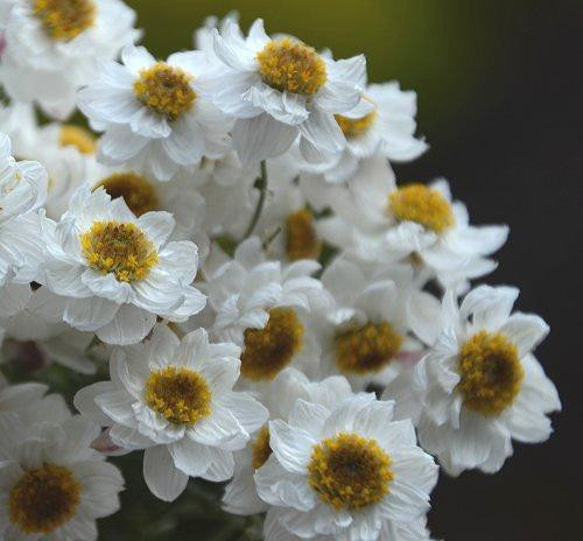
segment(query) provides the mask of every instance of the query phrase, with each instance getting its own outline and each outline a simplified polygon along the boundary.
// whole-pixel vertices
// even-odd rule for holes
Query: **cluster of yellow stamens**
[[[131,171],[127,171],[114,174],[100,181],[94,188],[104,187],[105,191],[114,199],[122,197],[131,211],[138,217],[148,212],[157,210],[160,205],[157,193],[153,185],[147,181],[144,177]]]
[[[354,139],[362,136],[366,134],[374,123],[377,116],[376,110],[360,118],[350,118],[340,115],[335,115],[336,120],[343,133],[347,139]]]
[[[455,220],[451,205],[439,191],[418,183],[414,183],[397,189],[389,195],[389,208],[397,220],[401,222],[406,221],[416,222],[424,227],[437,233],[442,233],[455,225]]]
[[[252,444],[252,465],[255,471],[266,463],[272,453],[272,450],[270,446],[270,434],[268,426],[264,425],[259,432],[255,440]]]
[[[285,221],[285,240],[286,256],[289,261],[295,261],[303,259],[317,259],[321,252],[322,244],[315,230],[313,220],[313,215],[309,209],[302,209],[288,215]]]
[[[41,21],[45,30],[52,39],[60,41],[70,41],[95,24],[97,14],[97,10],[93,0],[33,0],[33,12]]]
[[[404,338],[387,322],[368,323],[358,328],[346,331],[336,337],[336,362],[341,371],[346,374],[363,375],[369,373],[375,373],[385,368],[400,351]]]
[[[75,478],[69,469],[50,463],[45,463],[40,468],[26,471],[22,477],[12,488],[9,493],[8,511],[11,523],[15,525],[25,534],[36,534],[47,535],[65,524],[72,519],[81,500],[82,486]]]
[[[198,372],[182,367],[170,366],[151,373],[145,385],[145,400],[149,407],[162,415],[171,423],[178,424],[193,425],[211,414],[211,393],[207,381]]]
[[[63,125],[60,130],[59,143],[61,147],[67,147],[71,146],[76,148],[81,153],[87,155],[91,155],[95,153],[96,149],[96,139],[93,134],[83,127],[71,125]]]
[[[164,62],[158,62],[151,67],[141,70],[138,77],[134,83],[134,92],[137,98],[148,108],[172,121],[176,120],[184,113],[192,110],[197,94],[191,86],[192,76],[181,69],[170,65]]]
[[[357,510],[381,501],[389,492],[389,486],[395,477],[391,470],[392,460],[375,440],[365,438],[353,433],[341,433],[333,437],[325,439],[313,448],[308,470],[308,480],[310,485],[318,494],[321,500],[338,510]]]
[[[151,269],[158,261],[158,254],[153,244],[136,225],[129,223],[120,223],[113,220],[109,221],[95,221],[91,229],[81,235],[80,239],[83,255],[91,267],[102,274],[114,273],[118,281],[131,283],[142,280],[147,277]]]
[[[327,72],[325,62],[315,50],[299,41],[287,37],[280,40],[269,42],[257,55],[260,75],[266,84],[277,90],[310,96],[319,91],[327,81]]]
[[[290,308],[281,307],[272,309],[269,314],[269,319],[264,329],[247,329],[244,334],[244,350],[241,356],[241,373],[247,378],[258,381],[263,380],[271,380],[292,361],[294,357],[303,345],[304,328],[295,311]]]
[[[516,345],[511,342],[501,333],[491,333],[482,330],[465,342],[460,351],[459,362],[460,381],[456,389],[463,395],[465,407],[487,416],[495,416],[501,414],[506,408],[512,404],[519,392],[524,375],[524,371],[519,358]]]

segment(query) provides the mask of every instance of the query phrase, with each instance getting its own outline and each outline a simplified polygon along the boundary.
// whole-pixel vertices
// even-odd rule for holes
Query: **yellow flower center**
[[[244,334],[244,350],[241,356],[241,372],[243,376],[253,380],[271,380],[291,362],[293,358],[301,348],[303,343],[304,328],[295,311],[290,308],[275,308],[270,311],[268,323],[263,329],[247,329]]]
[[[374,123],[377,116],[376,110],[362,117],[354,119],[339,115],[335,115],[336,120],[343,133],[347,139],[354,139],[362,136],[366,134]]]
[[[178,424],[193,425],[211,414],[211,393],[207,381],[197,372],[186,368],[171,366],[151,373],[145,385],[145,399],[148,406],[163,416],[171,423]]]
[[[308,468],[308,480],[310,485],[317,493],[322,501],[338,510],[357,510],[381,501],[389,492],[389,486],[395,477],[391,469],[392,461],[374,439],[367,439],[352,433],[341,433],[336,436],[326,439],[314,446]]]
[[[73,518],[81,500],[81,484],[76,480],[71,471],[66,468],[50,463],[45,463],[41,468],[26,471],[22,477],[12,488],[9,493],[8,511],[10,521],[26,534],[36,534],[47,535],[65,524]]]
[[[410,221],[418,223],[424,227],[437,233],[442,233],[454,226],[455,221],[451,205],[437,190],[418,183],[414,183],[394,190],[389,197],[389,207],[397,221]]]
[[[272,453],[272,450],[270,446],[270,434],[268,426],[264,425],[259,432],[255,440],[252,444],[252,465],[255,471],[256,470],[263,466],[267,461]]]
[[[375,373],[385,368],[400,351],[403,341],[403,337],[393,329],[390,323],[382,322],[378,324],[368,323],[356,329],[346,331],[336,337],[336,361],[341,371],[346,374],[364,375],[370,373]]]
[[[182,114],[191,110],[197,97],[197,93],[191,87],[192,76],[179,68],[171,66],[163,62],[158,62],[151,67],[141,70],[138,78],[134,83],[134,92],[137,98],[148,108],[171,121],[178,119]]]
[[[288,215],[285,221],[286,251],[286,256],[289,261],[295,261],[303,259],[317,259],[321,252],[322,245],[315,230],[313,220],[313,216],[309,209],[303,209]]]
[[[130,223],[121,223],[113,221],[95,221],[91,229],[80,236],[82,252],[90,267],[103,274],[113,273],[119,281],[131,283],[142,280],[147,277],[151,269],[158,262],[158,255],[153,244],[138,227]]]
[[[325,62],[314,49],[296,40],[287,37],[277,41],[270,41],[257,55],[260,75],[265,83],[276,90],[309,96],[313,95],[323,87],[327,80],[327,72]]]
[[[58,41],[70,41],[86,30],[94,26],[96,20],[97,12],[96,6],[93,0],[33,0],[33,12],[42,22],[44,29],[51,38]]]
[[[159,200],[154,186],[147,181],[144,177],[133,172],[129,171],[114,174],[102,180],[96,185],[94,189],[103,186],[106,192],[114,199],[122,197],[131,211],[138,217],[148,212],[157,210],[160,206]]]
[[[487,416],[497,416],[513,403],[519,392],[524,375],[524,371],[519,358],[517,347],[501,333],[489,333],[485,331],[481,331],[470,338],[461,348],[458,367],[461,379],[456,389],[463,395],[465,407]]]
[[[59,143],[61,147],[70,147],[68,146],[76,147],[81,154],[90,155],[95,154],[96,148],[96,139],[91,132],[82,127],[71,125],[62,125],[60,132]]]

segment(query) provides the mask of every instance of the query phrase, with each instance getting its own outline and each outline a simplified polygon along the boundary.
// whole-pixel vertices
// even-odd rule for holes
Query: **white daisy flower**
[[[18,162],[11,156],[11,140],[4,134],[0,133],[0,289],[9,279],[21,284],[30,282],[37,277],[39,267],[42,262],[43,244],[40,239],[39,215],[36,211],[45,201],[47,189],[47,172],[38,162],[24,161]]]
[[[508,235],[508,226],[470,226],[468,212],[463,203],[452,200],[447,181],[441,179],[428,186],[416,183],[397,186],[393,173],[385,160],[378,157],[364,163],[359,172],[348,184],[348,188],[332,187],[318,195],[320,205],[325,194],[330,198],[330,204],[338,215],[330,219],[321,221],[319,227],[326,239],[354,256],[367,261],[410,261],[429,279],[436,277],[446,287],[458,284],[460,288],[467,287],[466,280],[480,277],[492,271],[496,266],[495,262],[486,258],[504,244]],[[301,187],[310,190],[306,180]]]
[[[244,449],[252,434],[267,421],[268,411],[248,394],[231,391],[239,376],[239,347],[225,343],[210,344],[204,328],[190,333],[180,340],[166,326],[158,325],[149,341],[138,345],[114,351],[110,365],[112,381],[97,383],[80,391],[75,398],[76,407],[109,428],[109,436],[115,444],[126,449],[146,449],[144,457],[144,477],[152,493],[163,500],[172,501],[185,489],[189,476],[215,481],[224,481],[232,477],[234,469],[233,451]]]
[[[98,131],[105,131],[99,146],[99,159],[109,165],[126,165],[151,174],[161,181],[170,180],[181,168],[198,164],[203,157],[220,158],[229,150],[229,123],[219,111],[201,94],[200,84],[211,67],[205,54],[199,51],[175,53],[165,61],[158,61],[143,47],[127,46],[122,52],[122,64],[111,62],[102,65],[96,81],[79,92],[79,107]]]
[[[93,374],[96,370],[95,364],[88,358],[89,347],[94,337],[93,333],[84,333],[73,329],[63,322],[61,313],[54,310],[53,297],[45,286],[34,290],[27,284],[13,286],[7,295],[0,297],[0,325],[4,330],[4,342],[0,344],[0,362],[7,361],[22,362],[34,367],[41,367],[53,361],[82,374]]]
[[[363,390],[372,383],[383,387],[399,374],[399,365],[410,363],[412,358],[420,359],[425,352],[423,342],[429,345],[435,341],[441,328],[439,323],[440,303],[435,297],[421,290],[419,284],[415,282],[412,269],[405,266],[364,266],[341,258],[336,260],[327,268],[322,276],[322,284],[332,294],[333,302],[330,306],[323,305],[317,318],[321,329],[320,334],[323,351],[322,368],[323,373],[341,373],[349,379],[355,389]]]
[[[115,58],[124,46],[135,41],[140,33],[134,29],[135,12],[119,0],[2,0],[4,7],[0,23],[6,44],[0,63],[0,78],[10,96],[18,101],[37,102],[51,115],[60,118],[68,116],[75,108],[75,94],[81,86],[90,82],[100,61]]]
[[[427,526],[427,519],[423,517],[416,521],[404,522],[384,522],[382,525],[376,541],[431,541],[431,536]],[[275,515],[271,514],[266,517],[264,528],[265,541],[301,541],[306,538],[295,535],[287,530],[277,519]],[[317,535],[310,538],[313,541],[334,541],[337,537],[328,535]]]
[[[69,124],[53,123],[40,126],[30,106],[31,116],[26,121],[24,125],[9,125],[8,135],[17,137],[13,141],[13,153],[21,159],[26,159],[38,161],[47,169],[48,179],[47,197],[44,205],[48,217],[58,220],[67,209],[73,192],[82,184],[96,175],[103,167],[98,164],[95,159],[96,147],[96,138],[90,131],[82,127]],[[23,117],[27,112],[24,108],[19,116]]]
[[[337,540],[374,541],[385,538],[381,532],[392,531],[393,523],[417,523],[429,509],[429,494],[437,480],[437,467],[430,456],[426,454],[417,446],[413,425],[408,421],[393,422],[393,403],[376,401],[374,394],[360,394],[335,404],[331,409],[299,399],[290,415],[288,422],[280,420],[270,421],[269,426],[272,455],[255,476],[259,496],[271,505],[268,516],[296,536],[307,539],[329,536]]]
[[[194,240],[200,249],[202,244],[207,245],[209,239],[203,238],[201,229],[205,221],[205,200],[188,178],[176,180],[171,183],[162,183],[154,178],[127,167],[103,167],[89,179],[93,190],[103,187],[112,199],[123,198],[130,211],[138,218],[149,212],[156,211],[165,211],[171,213],[177,223],[171,238],[176,240],[189,239]]]
[[[49,541],[92,541],[97,539],[96,520],[114,514],[120,508],[119,493],[123,488],[123,479],[118,469],[104,461],[104,457],[89,446],[99,433],[99,427],[87,419],[79,416],[70,416],[59,425],[57,419],[47,419],[45,412],[39,410],[38,425],[24,425],[17,415],[0,414],[0,536],[7,541],[37,541],[41,539]]]
[[[539,316],[518,312],[511,315],[512,308],[519,292],[516,288],[480,286],[466,296],[459,309],[453,293],[449,292],[444,299],[445,323],[443,332],[434,348],[416,369],[416,383],[425,390],[422,414],[418,424],[420,442],[427,451],[436,455],[448,473],[456,475],[464,470],[476,468],[488,473],[498,472],[512,452],[512,439],[527,443],[538,443],[548,439],[552,431],[548,413],[560,410],[561,406],[556,388],[547,377],[532,352],[548,333],[548,326]]]
[[[221,339],[233,342],[243,347],[241,372],[243,381],[250,385],[269,384],[280,371],[292,364],[309,373],[316,370],[320,355],[318,342],[310,317],[311,306],[323,293],[320,281],[311,277],[320,267],[316,261],[301,260],[284,267],[279,261],[267,261],[262,251],[261,243],[257,237],[252,237],[237,247],[234,259],[222,265],[214,272],[207,275],[203,288],[209,297],[209,304],[216,314],[212,331]]]
[[[346,182],[356,173],[362,160],[370,157],[377,153],[392,162],[404,162],[414,160],[427,150],[428,146],[423,139],[415,139],[417,104],[416,92],[410,91],[406,92],[401,90],[398,81],[381,84],[371,84],[366,88],[362,102],[352,110],[340,115],[336,115],[336,119],[347,141],[346,148],[322,164],[303,163],[301,168],[309,172],[322,174],[324,180],[328,182]]]
[[[287,421],[290,413],[299,398],[309,402],[320,404],[330,409],[338,402],[353,395],[350,385],[346,379],[340,376],[332,376],[320,382],[311,382],[306,375],[293,368],[287,368],[278,374],[271,385],[260,395],[261,401],[269,410],[270,420],[280,419]],[[266,512],[270,506],[258,496],[255,484],[254,475],[267,461],[272,452],[269,443],[269,428],[266,423],[258,433],[256,437],[251,440],[245,449],[235,454],[235,472],[232,481],[227,485],[223,499],[223,505],[226,511],[238,515],[250,515]]]
[[[46,254],[44,282],[54,295],[53,305],[55,312],[60,311],[65,322],[78,330],[96,333],[101,340],[110,344],[125,345],[139,342],[150,332],[159,316],[178,321],[200,312],[205,307],[206,299],[192,284],[197,271],[198,258],[196,245],[190,241],[168,242],[176,224],[171,215],[165,212],[148,212],[138,218],[130,211],[123,198],[112,200],[103,188],[93,191],[89,185],[83,185],[73,196],[69,209],[58,223],[45,219],[43,225]]]
[[[42,403],[48,388],[46,385],[32,382],[10,385],[5,381],[0,381],[0,417],[6,414],[26,414],[27,410],[36,411]]]
[[[216,104],[224,113],[237,119],[233,131],[233,146],[244,164],[278,156],[286,152],[298,137],[300,152],[310,162],[323,160],[323,153],[338,153],[345,147],[346,141],[333,115],[348,112],[360,102],[362,89],[360,85],[367,66],[363,55],[347,60],[335,61],[319,54],[312,48],[292,37],[271,40],[265,33],[262,20],[258,20],[252,25],[248,38],[244,37],[235,21],[227,22],[221,34],[214,30],[214,45],[216,56],[224,65],[224,70],[217,77],[206,80],[206,90]]]
[[[283,178],[278,178],[279,171],[272,173],[273,169],[270,162],[268,169],[269,173],[269,189],[262,215],[255,230],[256,234],[262,238],[266,254],[271,258],[292,262],[307,259],[319,260],[322,249],[322,241],[317,232],[315,217],[304,194],[296,182]]]

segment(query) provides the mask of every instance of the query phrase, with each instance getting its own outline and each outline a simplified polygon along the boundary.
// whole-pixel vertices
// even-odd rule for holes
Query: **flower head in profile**
[[[79,92],[79,107],[97,129],[105,132],[99,146],[99,158],[109,165],[126,165],[150,173],[159,180],[168,181],[181,169],[200,162],[203,157],[216,158],[221,157],[229,150],[228,121],[201,93],[200,82],[211,68],[204,53],[197,51],[172,54],[166,61],[158,61],[143,47],[127,46],[122,52],[122,64],[112,61],[102,64],[97,80]]]
[[[0,413],[0,488],[2,495],[0,499],[0,536],[8,540],[36,541],[40,539],[60,539],[64,541],[91,541],[97,539],[96,520],[114,514],[120,507],[119,494],[123,487],[123,479],[118,469],[105,462],[103,455],[92,449],[91,444],[101,431],[97,425],[85,417],[73,416],[64,408],[64,403],[60,401],[61,409],[57,410],[48,403],[44,403],[33,412],[23,416],[12,413]],[[25,397],[32,398],[30,390],[23,389]]]
[[[246,393],[233,392],[233,387],[239,376],[240,363],[239,358],[240,350],[236,345],[225,343],[210,343],[206,331],[201,329],[188,334],[181,341],[165,326],[159,325],[145,343],[115,351],[110,363],[111,382],[97,383],[80,391],[75,398],[76,407],[109,429],[109,436],[115,445],[128,450],[145,449],[144,464],[144,477],[151,491],[159,498],[170,501],[178,497],[186,486],[189,476],[215,481],[224,481],[232,477],[234,469],[233,452],[244,448],[251,437],[267,420],[268,412],[259,402]]]
[[[124,46],[135,41],[141,33],[133,28],[136,17],[136,13],[120,0],[4,0],[7,5],[0,14],[0,24],[6,44],[0,62],[0,76],[9,96],[16,100],[39,103],[49,115],[59,118],[66,118],[74,110],[77,89],[90,82],[99,63],[116,57]]]
[[[288,421],[276,420],[269,423],[271,455],[266,463],[256,474],[256,481],[260,497],[271,505],[268,514],[268,522],[275,521],[290,533],[306,540],[323,536],[345,541],[356,539],[370,541],[378,539],[382,532],[389,532],[399,523],[419,524],[429,508],[429,494],[437,480],[437,467],[431,458],[417,446],[413,425],[408,421],[393,422],[393,402],[377,402],[373,394],[362,394],[339,401],[331,407],[299,400],[291,411]]]
[[[560,410],[561,406],[555,386],[547,377],[532,352],[548,333],[548,326],[539,316],[518,312],[510,314],[518,293],[516,288],[480,286],[467,295],[459,308],[451,291],[444,298],[444,329],[435,347],[416,368],[415,383],[423,392],[423,408],[418,423],[419,439],[424,448],[438,457],[440,462],[449,473],[456,475],[464,470],[476,468],[488,473],[498,472],[512,452],[512,439],[527,443],[537,443],[547,440],[553,430],[547,414]]]
[[[46,245],[46,263],[45,274],[46,286],[55,295],[52,302],[55,312],[60,311],[65,322],[78,330],[93,332],[105,343],[125,345],[139,342],[152,330],[158,316],[174,320],[183,320],[203,309],[206,302],[205,296],[191,285],[197,272],[198,252],[196,245],[189,241],[169,241],[176,223],[168,212],[148,212],[138,217],[130,211],[123,198],[111,199],[103,187],[93,191],[90,186],[84,185],[74,194],[69,210],[57,224],[46,219],[43,226]]]
[[[257,20],[251,27],[248,37],[244,37],[236,21],[227,21],[221,33],[214,31],[214,51],[224,68],[216,77],[207,79],[205,89],[214,102],[224,113],[237,119],[233,131],[233,146],[244,164],[278,156],[286,152],[298,137],[301,154],[311,163],[324,159],[324,154],[340,152],[346,144],[346,140],[333,115],[351,111],[360,102],[366,66],[363,55],[338,62],[322,55],[296,38],[288,37],[273,40],[265,33],[262,20]]]

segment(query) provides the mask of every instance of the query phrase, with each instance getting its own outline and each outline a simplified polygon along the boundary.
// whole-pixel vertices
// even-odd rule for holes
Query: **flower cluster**
[[[263,534],[266,541],[401,541],[431,539],[425,520],[439,468],[453,476],[470,469],[496,473],[513,453],[512,442],[545,442],[552,430],[548,414],[561,408],[557,392],[533,354],[549,328],[539,316],[512,311],[519,291],[512,287],[472,286],[497,266],[491,256],[505,243],[509,229],[505,225],[472,226],[465,204],[453,198],[447,181],[397,182],[390,164],[417,158],[429,147],[416,133],[416,95],[395,83],[369,84],[363,55],[339,61],[292,36],[268,36],[260,19],[244,34],[234,16],[208,22],[194,34],[194,49],[159,60],[136,42],[135,13],[120,0],[1,0],[0,5],[0,80],[6,99],[0,111],[0,357],[7,376],[0,385],[0,540],[96,540],[96,520],[118,511],[122,477],[106,456],[142,455],[144,481],[155,496],[171,503],[196,479],[226,483],[221,507],[231,515],[264,515]],[[75,416],[62,398],[37,381],[57,366],[86,378],[74,390]],[[91,128],[63,123],[77,107]],[[39,109],[52,120],[40,122]],[[17,384],[14,373],[30,380]]]

